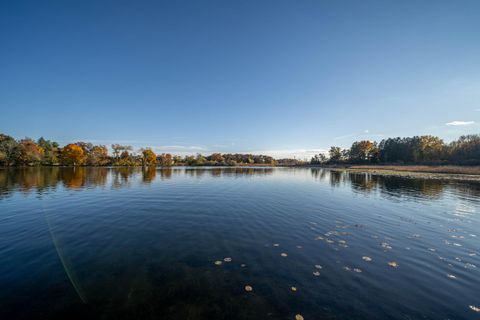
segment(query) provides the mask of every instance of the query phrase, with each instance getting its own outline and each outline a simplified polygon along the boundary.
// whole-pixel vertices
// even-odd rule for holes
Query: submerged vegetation
[[[266,155],[213,153],[209,155],[200,154],[181,156],[168,153],[156,154],[151,148],[144,148],[134,151],[133,147],[128,145],[112,144],[109,149],[106,145],[95,145],[85,142],[70,143],[62,147],[56,142],[42,138],[35,140],[28,138],[17,140],[10,136],[0,133],[0,166],[35,166],[40,165],[55,166],[59,165],[68,166],[153,166],[158,165],[163,167],[174,166],[226,166],[249,165],[273,166],[277,165],[288,166],[311,165],[364,164],[409,164],[440,165],[454,164],[465,165],[480,165],[480,135],[465,135],[450,143],[446,143],[438,137],[432,136],[418,136],[403,138],[388,138],[378,142],[365,140],[361,141],[355,141],[349,149],[343,149],[337,146],[332,146],[326,154],[321,153],[314,156],[310,161],[295,159],[276,159]]]

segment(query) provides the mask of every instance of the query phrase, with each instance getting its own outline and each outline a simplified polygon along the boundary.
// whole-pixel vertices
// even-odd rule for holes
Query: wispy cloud
[[[353,137],[357,136],[357,134],[347,134],[345,135],[334,137],[334,140],[340,140]]]
[[[452,121],[447,123],[444,125],[451,126],[467,126],[475,124],[475,122],[473,121]]]
[[[207,149],[201,146],[197,146],[193,145],[194,146],[173,145],[166,145],[164,146],[155,146],[154,148],[165,150],[185,150],[183,151],[189,150],[198,151],[207,150]]]
[[[154,146],[150,146],[153,150],[155,152],[158,154],[163,153],[170,153],[172,154],[185,156],[186,155],[193,155],[197,153],[206,153],[210,150],[209,149],[202,146],[194,145],[152,145]]]
[[[214,144],[213,147],[216,148],[227,148],[233,146],[233,144],[229,145],[225,144]]]
[[[281,149],[277,150],[260,150],[244,152],[240,152],[242,153],[261,154],[270,156],[276,159],[288,158],[305,159],[310,160],[311,157],[320,153],[326,154],[329,151],[322,149]]]
[[[385,135],[383,134],[378,134],[370,133],[370,131],[371,130],[367,129],[362,132],[353,133],[340,136],[334,137],[334,140],[342,140],[351,138],[360,139],[366,139],[370,138],[371,139],[377,138],[381,138]]]

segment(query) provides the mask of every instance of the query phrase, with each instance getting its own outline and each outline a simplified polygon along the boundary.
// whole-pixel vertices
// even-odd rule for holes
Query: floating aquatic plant
[[[469,308],[474,311],[476,312],[480,312],[480,307],[475,307],[477,306],[470,305]]]

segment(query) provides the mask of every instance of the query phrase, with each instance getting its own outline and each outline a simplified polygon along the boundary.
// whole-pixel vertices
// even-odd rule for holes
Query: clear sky
[[[429,134],[437,135],[449,141],[464,133],[480,133],[480,1],[341,1],[301,0],[137,1],[37,1],[3,0],[0,4],[0,131],[18,138],[43,136],[63,143],[80,140],[103,144],[118,143],[153,147],[157,150],[175,153],[260,152],[276,156],[295,155],[302,157],[333,145],[346,147],[358,139],[380,140],[384,137]]]

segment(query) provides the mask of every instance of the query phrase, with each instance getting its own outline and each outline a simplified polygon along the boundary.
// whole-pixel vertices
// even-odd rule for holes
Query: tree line
[[[10,136],[0,133],[0,166],[30,166],[43,165],[54,166],[58,165],[71,166],[150,166],[154,165],[167,166],[224,166],[247,165],[283,165],[292,166],[309,164],[313,165],[326,164],[445,164],[480,165],[480,135],[476,134],[462,136],[453,142],[446,143],[438,137],[428,135],[400,138],[388,138],[378,142],[366,140],[354,142],[347,150],[337,146],[332,146],[327,154],[316,154],[309,162],[296,159],[281,159],[277,160],[270,156],[249,154],[229,154],[215,153],[208,155],[203,154],[180,156],[168,153],[156,154],[151,148],[143,148],[134,152],[133,147],[128,145],[112,144],[109,149],[106,145],[96,145],[86,142],[71,143],[62,147],[56,142],[42,138],[35,140],[28,138],[17,140]]]
[[[472,165],[480,165],[480,135],[476,134],[462,136],[456,140],[449,143],[446,143],[438,137],[429,135],[422,136],[389,138],[381,140],[379,143],[367,140],[353,142],[352,146],[348,149],[343,149],[333,145],[328,152],[328,156],[324,154],[320,154],[313,156],[309,164],[379,164],[383,163],[394,164],[449,164]]]
[[[132,146],[116,144],[111,144],[111,153],[106,145],[95,145],[91,143],[81,142],[71,143],[62,147],[56,142],[42,138],[35,140],[28,138],[17,140],[10,136],[0,133],[0,166],[33,166],[40,165],[55,166],[59,165],[68,166],[150,166],[154,165],[167,166],[217,166],[254,165],[276,165],[276,160],[270,156],[247,154],[227,154],[215,153],[205,156],[201,154],[181,156],[164,153],[157,155],[151,148],[142,148],[135,153]]]

